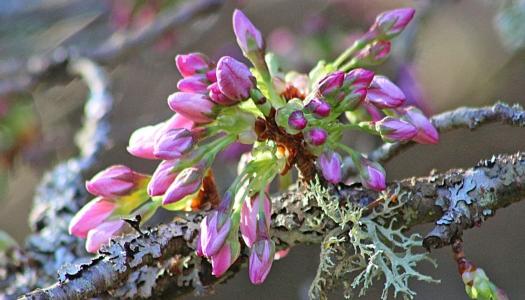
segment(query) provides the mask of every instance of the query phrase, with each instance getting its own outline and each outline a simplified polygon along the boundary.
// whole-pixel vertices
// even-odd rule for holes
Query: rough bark
[[[182,294],[195,289],[202,291],[208,286],[220,282],[223,278],[217,279],[212,276],[206,262],[194,255],[194,239],[197,233],[198,222],[203,216],[199,214],[185,214],[172,223],[148,230],[143,235],[137,234],[115,240],[90,262],[80,266],[75,270],[63,275],[58,283],[46,289],[40,289],[26,295],[24,299],[80,299],[99,295],[101,291],[108,291],[113,295],[123,297],[151,296],[155,292],[164,290],[167,284],[177,287],[176,294]],[[436,222],[436,227],[425,238],[425,247],[442,247],[461,235],[462,231],[479,224],[499,209],[525,198],[525,153],[520,152],[513,155],[501,155],[479,163],[475,167],[465,170],[460,169],[418,178],[413,178],[391,183],[385,192],[399,195],[398,201],[405,204],[400,214],[404,225],[409,228],[422,223]],[[272,231],[278,248],[285,248],[300,243],[319,243],[325,234],[337,226],[328,217],[324,217],[315,199],[304,197],[301,187],[297,187],[273,199]],[[378,197],[377,193],[358,186],[341,186],[334,189],[341,201],[351,201],[357,203],[369,203]],[[142,284],[127,284],[129,273],[142,269]],[[230,276],[238,270],[238,266],[246,261],[247,256],[243,255],[229,272]],[[169,280],[164,279],[157,282],[163,276],[167,276]],[[186,268],[180,266],[186,260]]]

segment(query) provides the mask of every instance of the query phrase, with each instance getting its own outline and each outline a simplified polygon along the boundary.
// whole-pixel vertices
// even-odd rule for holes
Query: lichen
[[[415,270],[415,266],[420,262],[426,260],[436,265],[425,253],[421,253],[422,239],[418,234],[407,235],[403,232],[404,228],[397,223],[396,217],[404,206],[398,199],[406,199],[406,195],[398,195],[398,190],[392,195],[383,192],[376,201],[380,204],[371,211],[347,201],[343,203],[316,179],[311,185],[308,192],[310,196],[314,196],[326,216],[336,222],[339,226],[327,234],[321,246],[321,256],[319,268],[310,290],[310,298],[315,299],[326,299],[328,290],[335,288],[339,284],[343,285],[345,298],[349,299],[354,297],[356,292],[358,296],[364,296],[375,280],[384,278],[384,285],[381,299],[387,299],[392,289],[394,298],[400,295],[412,299],[416,293],[408,286],[409,280],[414,279],[429,282],[439,282]]]

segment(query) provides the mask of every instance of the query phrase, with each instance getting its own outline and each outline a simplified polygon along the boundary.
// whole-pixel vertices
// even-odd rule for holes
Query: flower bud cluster
[[[83,208],[71,223],[71,233],[81,237],[87,237],[90,251],[97,248],[112,236],[121,232],[124,223],[121,219],[132,215],[139,210],[141,215],[150,216],[159,206],[169,210],[194,209],[210,209],[200,225],[200,233],[196,242],[197,253],[209,259],[214,276],[222,276],[241,254],[240,238],[250,250],[249,276],[252,283],[261,284],[268,275],[275,257],[283,257],[288,250],[276,251],[270,234],[271,202],[268,193],[269,186],[278,175],[284,175],[292,166],[315,171],[315,164],[327,184],[338,184],[348,179],[343,170],[343,158],[338,151],[342,150],[351,157],[352,165],[364,187],[382,191],[386,186],[385,170],[376,162],[370,161],[362,154],[343,144],[343,134],[348,130],[356,130],[379,136],[385,141],[412,141],[429,144],[438,142],[438,133],[419,109],[405,105],[405,95],[397,86],[386,78],[360,66],[379,64],[386,58],[390,50],[390,40],[402,30],[412,18],[413,9],[383,13],[357,46],[332,64],[321,64],[307,75],[293,72],[284,75],[272,55],[266,55],[262,34],[241,11],[235,10],[233,17],[233,30],[243,54],[253,65],[252,69],[232,57],[224,56],[216,63],[201,53],[180,54],[175,58],[176,66],[182,77],[177,84],[177,91],[168,97],[168,106],[175,114],[168,121],[138,129],[131,135],[127,149],[133,156],[160,161],[151,177],[134,172],[125,167],[115,165],[87,182],[87,189],[98,197]],[[238,175],[220,201],[210,202],[203,206],[193,206],[193,201],[206,192],[211,167],[217,155],[235,142],[250,145],[252,150],[242,158]],[[142,208],[149,197],[149,207]]]
[[[415,12],[414,8],[401,8],[384,12],[377,16],[375,22],[363,36],[355,42],[355,46],[352,50],[355,55],[341,68],[344,69],[378,65],[384,62],[390,54],[391,48],[391,40],[402,32],[410,22],[414,16]]]
[[[223,198],[218,208],[210,212],[202,221],[200,227],[200,233],[197,243],[198,254],[206,257],[212,262],[212,274],[218,277],[224,274],[240,255],[240,246],[238,234],[239,228],[244,242],[251,251],[249,269],[249,276],[252,283],[259,284],[263,282],[269,273],[274,258],[275,248],[269,234],[271,204],[268,196],[264,193],[243,199],[240,211],[233,208],[233,200],[231,192],[227,192]]]
[[[117,235],[125,230],[125,222],[119,217],[128,217],[148,199],[147,195],[144,190],[148,180],[149,176],[134,171],[128,167],[121,165],[115,165],[104,170],[95,175],[92,179],[86,182],[86,190],[97,197],[84,206],[72,219],[69,226],[69,230],[70,234],[86,239],[86,250],[93,253],[97,251],[102,245],[108,243],[111,237]]]

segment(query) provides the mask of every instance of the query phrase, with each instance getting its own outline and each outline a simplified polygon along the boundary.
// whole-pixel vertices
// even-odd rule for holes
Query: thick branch
[[[119,239],[103,250],[99,256],[76,271],[64,276],[60,282],[46,289],[38,290],[26,295],[26,299],[76,299],[97,296],[101,290],[123,295],[119,289],[125,284],[127,273],[138,270],[149,270],[143,280],[149,284],[143,285],[135,284],[142,289],[146,286],[146,290],[132,291],[128,288],[126,296],[137,297],[139,292],[149,295],[156,289],[163,290],[166,284],[177,285],[176,294],[181,294],[193,289],[217,283],[207,267],[195,268],[208,265],[193,255],[193,242],[198,230],[197,221],[201,219],[200,215],[193,214],[168,225],[161,225],[145,234]],[[525,196],[525,152],[512,155],[502,155],[487,161],[483,161],[474,167],[467,170],[452,170],[442,174],[433,174],[427,177],[413,178],[391,183],[386,192],[392,195],[398,195],[398,201],[405,204],[399,213],[403,223],[409,228],[419,224],[437,221],[437,227],[425,238],[425,247],[440,247],[447,244],[464,230],[478,224],[486,218],[493,215],[496,210],[522,200]],[[314,199],[306,198],[299,187],[273,199],[272,229],[274,238],[279,248],[288,247],[298,243],[319,243],[324,235],[337,225],[324,215]],[[377,198],[378,194],[358,186],[345,186],[333,190],[339,197],[341,201],[351,201],[357,203],[368,203]],[[189,268],[178,268],[174,261],[185,260]],[[247,260],[246,256],[242,256],[231,271],[230,275],[237,270],[237,266]],[[156,285],[156,278],[163,278]]]
[[[0,95],[14,93],[28,90],[43,80],[53,80],[69,78],[66,69],[68,62],[76,59],[82,57],[104,64],[114,62],[123,57],[140,48],[148,46],[153,41],[168,31],[179,26],[186,24],[190,21],[204,16],[216,11],[222,4],[225,0],[198,0],[196,1],[188,1],[182,5],[167,10],[158,16],[154,22],[146,27],[125,35],[119,34],[111,37],[100,45],[92,49],[81,49],[73,47],[67,48],[59,48],[46,55],[41,55],[30,58],[21,66],[23,69],[19,75],[0,81]]]
[[[516,105],[510,106],[504,103],[496,103],[495,105],[478,108],[463,107],[450,111],[439,114],[431,118],[431,121],[441,134],[459,128],[465,128],[473,130],[483,125],[491,123],[497,123],[508,124],[514,126],[525,127],[525,112],[520,105]],[[400,152],[414,145],[414,143],[386,143],[369,154],[369,158],[376,161],[386,162]]]

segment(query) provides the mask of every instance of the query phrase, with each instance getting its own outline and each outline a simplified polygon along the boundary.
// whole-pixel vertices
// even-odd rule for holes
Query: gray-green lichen
[[[360,296],[365,295],[376,279],[384,278],[384,285],[381,299],[387,299],[392,289],[394,297],[402,295],[406,298],[412,298],[416,294],[408,285],[409,279],[414,279],[429,282],[437,282],[436,280],[415,270],[415,266],[422,261],[427,260],[435,264],[426,254],[417,252],[421,247],[421,236],[414,234],[408,236],[403,233],[403,227],[396,226],[396,216],[404,204],[394,199],[403,199],[402,195],[390,195],[382,193],[376,201],[378,206],[366,215],[364,208],[350,202],[343,203],[316,180],[311,185],[307,193],[308,197],[314,197],[325,214],[340,226],[327,233],[321,245],[320,266],[310,289],[310,298],[315,299],[326,299],[329,291],[342,283],[345,299],[353,298],[356,294]]]

